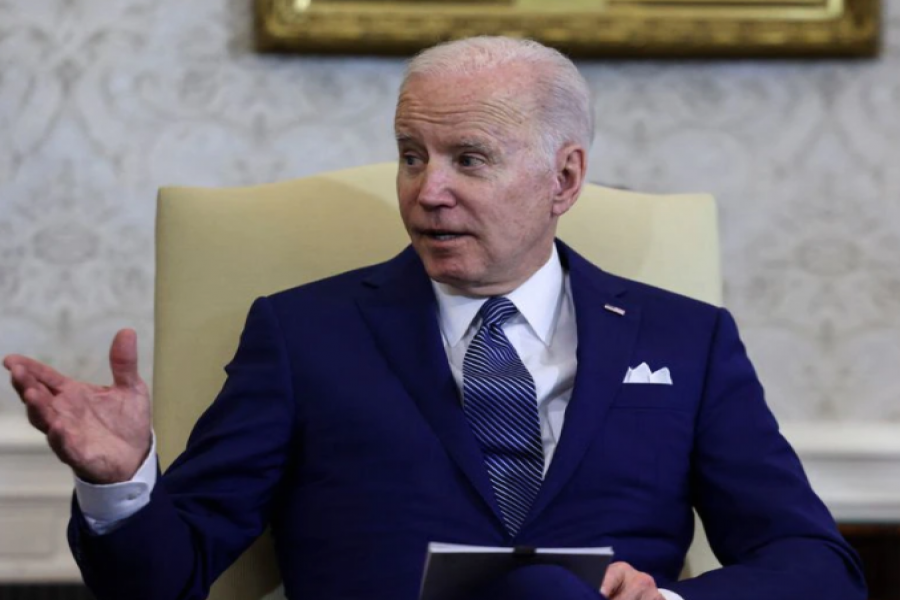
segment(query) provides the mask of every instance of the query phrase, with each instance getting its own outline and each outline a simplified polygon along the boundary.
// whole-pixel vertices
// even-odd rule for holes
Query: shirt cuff
[[[88,525],[93,533],[100,535],[111,532],[117,528],[127,519],[149,504],[151,493],[156,484],[157,474],[156,441],[154,432],[150,451],[146,459],[130,481],[103,485],[90,484],[75,476],[75,492],[78,503]]]
[[[682,596],[674,592],[668,590],[662,589],[658,589],[659,592],[665,600],[683,600]]]

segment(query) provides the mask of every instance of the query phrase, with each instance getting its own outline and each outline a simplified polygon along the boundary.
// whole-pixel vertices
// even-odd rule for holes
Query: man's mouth
[[[444,230],[427,230],[422,233],[427,237],[439,241],[450,241],[464,236],[465,234],[457,232],[453,232]]]

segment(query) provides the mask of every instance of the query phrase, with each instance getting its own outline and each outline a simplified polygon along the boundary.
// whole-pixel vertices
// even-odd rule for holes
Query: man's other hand
[[[10,371],[12,384],[26,407],[30,423],[46,435],[50,446],[60,460],[71,467],[77,476],[90,483],[105,484],[127,481],[132,477],[146,458],[152,444],[150,399],[147,387],[137,372],[137,338],[134,330],[124,329],[117,333],[112,343],[109,357],[114,385],[100,386],[74,380],[35,360],[19,355],[8,355],[2,363]]]
[[[653,577],[645,573],[638,571],[625,562],[615,562],[608,567],[600,592],[609,600],[665,600],[657,588]]]

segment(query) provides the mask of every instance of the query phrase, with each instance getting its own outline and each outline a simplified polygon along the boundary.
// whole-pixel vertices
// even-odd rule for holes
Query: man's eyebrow
[[[485,153],[489,153],[493,151],[493,147],[489,144],[481,140],[475,139],[463,139],[456,142],[452,145],[455,149],[464,150],[473,150]]]
[[[487,154],[494,151],[494,147],[486,141],[474,138],[463,138],[450,144],[451,148],[457,151],[477,151]],[[412,135],[406,133],[398,132],[395,136],[398,145],[416,145],[420,144],[418,138]]]

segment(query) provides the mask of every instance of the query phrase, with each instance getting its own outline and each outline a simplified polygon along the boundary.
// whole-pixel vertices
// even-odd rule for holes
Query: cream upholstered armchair
[[[158,202],[154,398],[154,418],[162,467],[166,467],[182,451],[194,422],[218,392],[224,380],[223,366],[232,358],[249,305],[255,297],[389,258],[409,242],[399,217],[395,192],[396,164],[387,163],[334,172],[282,183],[234,189],[162,188]],[[572,211],[560,220],[559,237],[606,270],[716,304],[722,301],[715,203],[710,195],[652,196],[588,185]],[[265,535],[218,581],[210,597],[216,600],[274,600],[282,597],[270,536]],[[717,566],[699,526],[686,568],[694,575]]]

